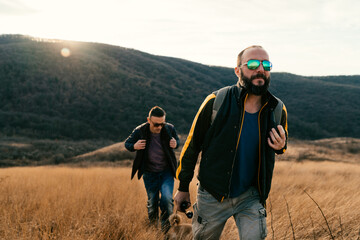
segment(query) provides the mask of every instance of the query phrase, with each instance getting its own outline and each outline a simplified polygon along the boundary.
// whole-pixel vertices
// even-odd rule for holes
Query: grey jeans
[[[250,240],[265,239],[267,234],[266,223],[266,210],[259,201],[259,194],[256,188],[252,187],[238,197],[225,199],[221,202],[217,201],[213,196],[200,186],[198,187],[197,201],[194,205],[194,216],[192,222],[194,239],[200,239],[204,240],[213,239],[219,239],[223,230],[226,221],[233,215],[238,229],[240,240]]]

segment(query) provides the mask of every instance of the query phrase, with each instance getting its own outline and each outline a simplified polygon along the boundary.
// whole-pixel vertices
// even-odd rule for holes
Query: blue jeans
[[[147,203],[148,213],[148,217],[151,224],[157,225],[159,217],[159,213],[158,209],[160,206],[161,213],[160,217],[161,221],[161,228],[165,233],[170,228],[170,224],[168,218],[173,212],[173,198],[174,178],[170,170],[164,170],[166,171],[156,173],[154,172],[144,172],[143,177],[144,182],[147,193],[148,199]],[[158,198],[161,193],[161,199]]]
[[[234,217],[238,229],[240,240],[256,240],[265,239],[267,234],[266,223],[266,212],[260,201],[258,190],[254,187],[252,187],[238,197],[225,199],[221,203],[213,197],[213,196],[200,186],[198,189],[197,201],[194,205],[194,216],[192,220],[194,239],[219,239],[226,222],[230,217]]]

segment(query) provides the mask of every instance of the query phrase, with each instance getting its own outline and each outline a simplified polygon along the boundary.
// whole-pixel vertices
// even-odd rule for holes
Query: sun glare
[[[61,51],[61,55],[66,58],[67,56],[68,58],[71,54],[70,50],[67,48],[62,48]]]

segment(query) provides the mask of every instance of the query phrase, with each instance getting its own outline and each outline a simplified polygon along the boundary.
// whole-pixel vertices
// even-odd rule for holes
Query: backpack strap
[[[217,114],[217,113],[221,106],[228,91],[231,86],[226,86],[214,92],[215,96],[216,95],[213,105],[212,115],[211,118],[211,124],[212,124]],[[274,121],[276,125],[276,126],[280,124],[281,120],[283,105],[283,103],[279,98],[275,97],[277,99],[278,103],[275,108],[273,112],[274,116]]]
[[[283,103],[279,98],[275,97],[278,101],[278,103],[274,110],[274,115],[275,121],[274,121],[276,125],[276,126],[280,124],[282,114],[283,104]]]
[[[217,113],[221,106],[228,91],[231,86],[226,86],[214,92],[214,93],[216,96],[215,100],[214,100],[212,113],[211,120],[211,124],[212,124],[217,114]]]

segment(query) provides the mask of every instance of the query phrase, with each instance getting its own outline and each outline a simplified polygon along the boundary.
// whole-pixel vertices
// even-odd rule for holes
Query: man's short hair
[[[253,45],[249,47],[248,47],[243,50],[238,54],[237,63],[237,67],[240,67],[242,63],[242,57],[245,51],[252,48],[259,48],[263,49],[263,47],[259,45]]]
[[[149,114],[149,118],[153,116],[156,117],[162,117],[166,115],[165,111],[160,107],[159,106],[155,106],[150,110]]]

